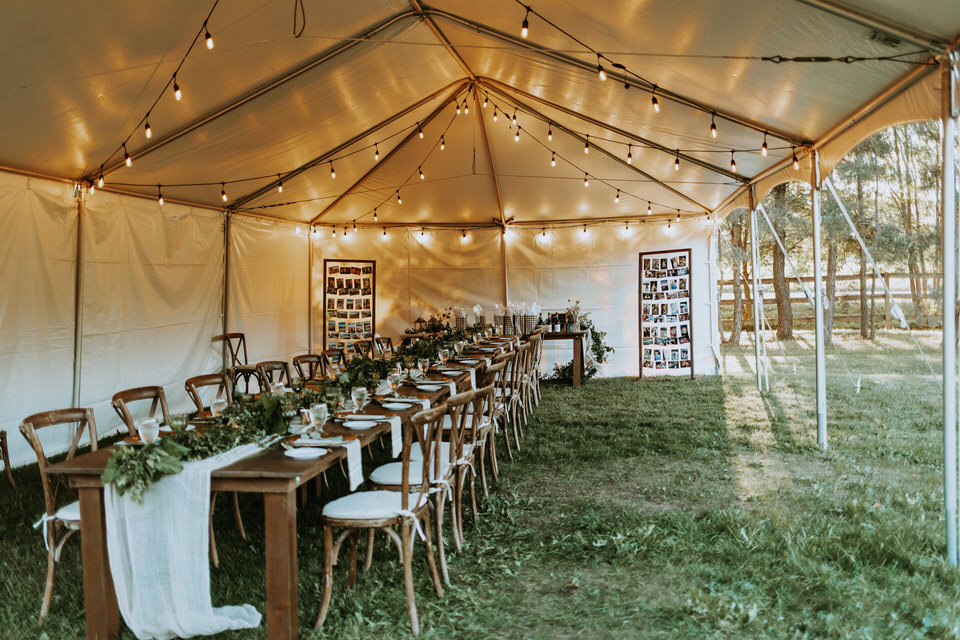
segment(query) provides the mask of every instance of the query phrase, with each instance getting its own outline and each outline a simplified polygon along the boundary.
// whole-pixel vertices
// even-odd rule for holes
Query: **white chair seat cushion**
[[[394,462],[382,465],[378,467],[370,474],[369,479],[371,482],[382,485],[400,485],[402,482],[402,462]],[[411,460],[408,472],[409,480],[410,484],[414,487],[418,487],[422,479],[422,460]],[[442,464],[441,475],[445,475],[449,467],[449,463],[446,458]]]
[[[450,451],[450,443],[445,441],[441,443],[441,459],[444,461],[443,466],[444,472],[449,465]],[[413,461],[422,461],[422,451],[418,448],[416,448],[411,451],[411,469]],[[472,448],[472,444],[465,444],[463,453],[464,457],[469,457]],[[399,477],[399,472],[398,470],[397,477]],[[417,479],[421,478],[418,474]],[[399,463],[390,463],[393,464],[401,464]]]
[[[71,521],[80,522],[80,506],[78,501],[74,501],[60,508],[55,514],[55,518],[65,521]]]
[[[347,519],[358,520],[369,519],[374,520],[399,516],[402,508],[400,492],[380,491],[361,491],[350,494],[330,502],[324,507],[322,512],[323,516],[336,519]],[[426,496],[420,496],[420,504],[416,505],[416,494],[411,494],[408,502],[410,510],[426,503]]]

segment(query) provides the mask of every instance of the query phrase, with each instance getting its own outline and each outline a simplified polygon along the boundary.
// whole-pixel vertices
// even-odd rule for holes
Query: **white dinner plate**
[[[417,384],[417,389],[424,391],[431,392],[440,390],[442,387],[438,385],[428,384]]]
[[[343,423],[343,427],[350,429],[367,429],[376,426],[376,422],[371,420],[348,420]]]
[[[386,409],[393,411],[400,411],[408,409],[410,405],[406,403],[394,402],[382,403],[382,406]]]
[[[327,453],[326,449],[318,447],[304,447],[302,448],[298,448],[285,450],[284,455],[288,457],[299,459],[313,459],[321,457]]]
[[[463,370],[451,369],[445,369],[440,371],[440,373],[447,375],[454,376],[458,376],[463,373]]]
[[[463,364],[471,365],[473,364],[477,364],[479,361],[475,359],[460,359],[459,362]]]

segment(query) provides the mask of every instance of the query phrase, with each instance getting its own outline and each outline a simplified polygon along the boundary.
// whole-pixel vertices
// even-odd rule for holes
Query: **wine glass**
[[[441,366],[445,365],[450,355],[450,350],[446,348],[438,349],[438,361]]]
[[[138,432],[143,442],[147,444],[152,444],[157,438],[159,434],[159,425],[157,419],[153,418],[148,418],[143,420],[138,427]]]
[[[462,341],[456,341],[454,344],[454,348],[457,354],[458,358],[461,356],[464,349],[465,343]]]
[[[303,379],[298,376],[293,376],[290,380],[291,385],[292,389],[296,392],[300,392],[303,387]]]
[[[328,413],[327,405],[323,403],[317,403],[310,406],[310,414],[315,425],[322,427],[325,423],[327,421]]]
[[[189,417],[187,413],[178,413],[168,415],[167,423],[173,431],[181,431],[186,428]]]
[[[285,391],[285,386],[283,382],[275,382],[270,384],[270,390],[272,394],[280,396],[284,395]]]
[[[325,391],[326,404],[333,408],[334,413],[339,406],[342,399],[342,392],[340,388],[336,386],[328,386]]]
[[[420,372],[420,378],[426,379],[427,374],[430,364],[430,360],[427,358],[421,358],[417,360],[417,365]]]
[[[399,397],[398,389],[402,380],[402,374],[398,372],[394,371],[389,373],[387,377],[387,381],[391,388],[394,397],[397,398]]]
[[[228,405],[226,398],[222,397],[215,397],[211,402],[210,407],[211,411],[211,415],[214,417],[218,416]]]
[[[326,370],[328,378],[332,381],[336,381],[337,377],[339,376],[340,370],[339,364],[332,363],[328,365]]]
[[[366,387],[358,386],[351,389],[351,397],[353,401],[357,406],[357,411],[362,410],[366,402],[368,395],[368,391]]]

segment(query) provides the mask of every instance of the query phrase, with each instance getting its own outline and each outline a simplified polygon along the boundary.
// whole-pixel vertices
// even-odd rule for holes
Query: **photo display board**
[[[346,351],[355,341],[372,339],[375,331],[375,260],[342,260],[324,259],[324,348],[340,348]]]
[[[640,378],[667,375],[693,377],[693,328],[692,321],[690,248],[640,254],[639,302],[641,351],[640,356]]]

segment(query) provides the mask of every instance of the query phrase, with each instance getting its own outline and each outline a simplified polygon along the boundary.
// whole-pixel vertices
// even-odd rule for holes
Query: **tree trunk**
[[[730,229],[733,265],[732,281],[734,297],[734,308],[733,327],[727,343],[739,345],[743,321],[743,295],[740,277],[742,253],[741,240],[741,220],[739,214],[734,214],[738,216],[733,222]]]
[[[777,309],[777,339],[787,339],[793,337],[793,317],[790,299],[790,287],[785,274],[786,257],[777,245],[773,248],[773,270],[772,277]],[[786,207],[787,184],[785,183],[775,186],[772,191],[774,198],[773,206],[779,211],[784,211]],[[782,216],[775,216],[772,223],[774,230],[786,247],[786,230],[783,224],[778,222]]]
[[[826,344],[832,344],[832,334],[834,321],[836,282],[837,260],[837,236],[836,232],[831,230],[828,234],[828,250],[826,291],[827,303],[824,309],[824,317],[825,339]]]

